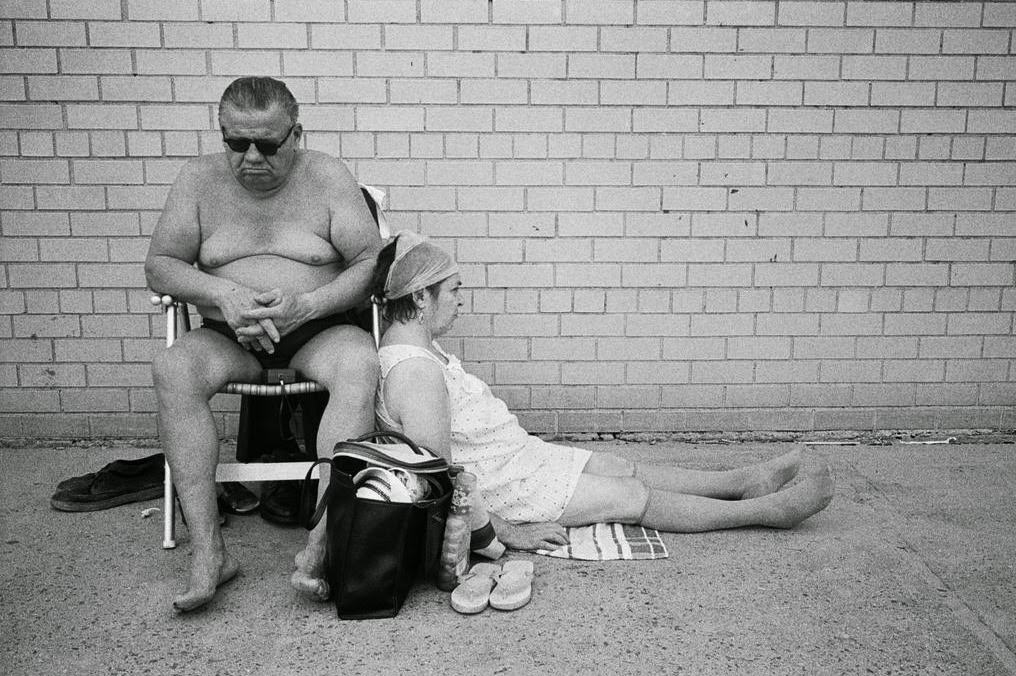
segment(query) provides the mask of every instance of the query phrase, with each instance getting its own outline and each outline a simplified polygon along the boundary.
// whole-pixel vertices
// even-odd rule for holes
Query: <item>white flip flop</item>
[[[497,577],[497,583],[489,598],[489,605],[493,608],[500,610],[515,610],[525,605],[531,600],[534,571],[533,562],[526,560],[511,560],[504,563],[501,574]]]

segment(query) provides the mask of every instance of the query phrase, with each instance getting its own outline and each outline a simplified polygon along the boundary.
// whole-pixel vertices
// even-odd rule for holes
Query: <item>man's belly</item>
[[[331,263],[323,265],[313,265],[287,258],[273,255],[256,255],[239,259],[215,268],[201,268],[208,274],[229,280],[257,291],[268,291],[276,288],[281,289],[284,294],[297,294],[312,291],[333,281],[342,272],[342,266],[338,263]],[[222,315],[216,307],[196,307],[201,315],[208,318],[222,320]]]

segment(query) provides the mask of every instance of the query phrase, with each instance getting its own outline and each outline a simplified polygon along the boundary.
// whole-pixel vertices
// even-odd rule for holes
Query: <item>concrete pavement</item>
[[[693,535],[664,534],[671,557],[658,561],[589,563],[518,554],[536,562],[533,602],[519,611],[464,617],[449,609],[447,595],[431,587],[417,587],[396,619],[340,622],[331,606],[302,600],[287,585],[293,557],[305,537],[303,531],[276,527],[255,516],[232,517],[224,537],[243,569],[205,611],[177,617],[169,605],[187,570],[186,528],[178,550],[161,550],[160,517],[141,518],[142,508],[160,506],[157,500],[89,513],[60,513],[47,503],[58,480],[98,469],[113,459],[143,457],[156,449],[124,447],[0,447],[0,674],[41,674],[649,674],[1016,674],[1016,444],[961,444],[921,446],[811,446],[807,454],[827,457],[836,473],[836,497],[828,509],[791,531],[744,529]],[[765,459],[790,450],[787,443],[752,444],[628,443],[618,441],[584,444],[641,459],[715,470]]]

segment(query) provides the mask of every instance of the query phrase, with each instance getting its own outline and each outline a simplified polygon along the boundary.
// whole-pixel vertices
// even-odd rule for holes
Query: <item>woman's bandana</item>
[[[384,296],[388,301],[400,298],[444,280],[458,272],[458,268],[453,258],[442,249],[423,237],[411,231],[402,231],[396,234],[397,240],[395,257],[389,269],[385,285]]]

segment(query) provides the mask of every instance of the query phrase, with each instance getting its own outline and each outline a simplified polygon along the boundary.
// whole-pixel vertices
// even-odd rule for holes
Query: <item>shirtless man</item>
[[[289,366],[327,387],[330,397],[316,438],[319,453],[329,453],[335,442],[373,430],[373,399],[377,378],[377,355],[369,334],[347,321],[346,311],[363,303],[380,244],[379,233],[355,180],[341,162],[325,154],[298,148],[302,133],[296,100],[284,84],[270,78],[239,78],[224,91],[218,112],[225,152],[198,157],[181,168],[153,234],[145,267],[149,287],[194,305],[203,318],[202,327],[185,334],[152,361],[161,437],[193,543],[188,589],[173,601],[179,611],[195,610],[212,599],[218,586],[235,576],[239,565],[228,555],[219,527],[214,478],[219,440],[208,400],[228,381],[256,382],[265,366]],[[323,567],[325,531],[323,521],[310,533],[306,548],[297,555],[292,585],[316,598],[327,598]],[[327,473],[322,473],[320,492],[327,486]]]

